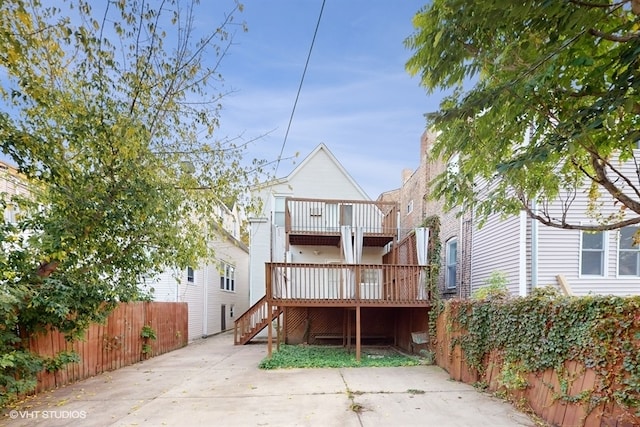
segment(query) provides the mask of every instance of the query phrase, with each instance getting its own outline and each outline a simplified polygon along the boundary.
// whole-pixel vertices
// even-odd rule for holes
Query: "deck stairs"
[[[266,297],[264,296],[252,306],[235,321],[234,330],[234,345],[243,345],[247,343],[268,325],[270,321],[276,319],[283,311],[281,307],[271,306],[271,313],[269,313],[269,308]]]

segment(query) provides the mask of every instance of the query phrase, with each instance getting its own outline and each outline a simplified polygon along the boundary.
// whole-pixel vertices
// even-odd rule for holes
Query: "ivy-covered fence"
[[[640,425],[640,297],[591,296],[587,297],[563,297],[549,290],[538,290],[528,297],[507,300],[461,301],[449,301],[442,306],[436,321],[436,334],[431,340],[437,364],[447,370],[453,378],[497,393],[524,409],[532,411],[552,425],[589,427],[596,426],[609,426],[622,427]]]

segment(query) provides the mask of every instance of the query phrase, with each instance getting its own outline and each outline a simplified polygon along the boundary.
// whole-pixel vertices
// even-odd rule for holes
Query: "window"
[[[235,292],[235,267],[231,265],[221,261],[220,268],[220,289],[223,290]]]
[[[192,267],[188,267],[187,270],[187,282],[191,284],[195,283],[194,282],[195,275],[194,271]]]
[[[446,259],[445,284],[447,289],[451,289],[456,288],[457,278],[457,239],[453,238],[446,242]]]
[[[619,249],[618,260],[618,273],[622,276],[640,276],[640,248],[637,243],[635,237],[640,228],[635,226],[631,226],[620,229]]]
[[[605,232],[587,232],[583,231],[581,235],[581,269],[580,271],[581,275],[602,276],[604,275],[605,246],[604,242]]]
[[[286,204],[285,197],[281,196],[277,196],[274,198],[273,217],[273,221],[274,225],[284,227],[285,225],[285,206]]]
[[[413,210],[413,200],[412,200],[408,203],[407,208],[407,214],[410,214]]]

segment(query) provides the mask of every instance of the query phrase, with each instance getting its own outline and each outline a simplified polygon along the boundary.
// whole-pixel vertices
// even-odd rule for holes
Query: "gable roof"
[[[363,198],[365,200],[372,200],[369,196],[347,171],[344,167],[324,143],[321,143],[309,154],[286,176],[279,178],[275,178],[265,182],[260,183],[252,187],[253,190],[263,189],[264,188],[286,183],[288,182],[305,168],[307,164],[311,162],[313,158],[317,156],[322,150],[342,174]]]
[[[308,163],[322,151],[324,152],[356,190],[361,194],[364,199],[371,200],[367,193],[362,188],[353,178],[324,143],[320,143],[300,164],[298,164],[294,170],[282,180],[285,181],[289,181],[302,170],[303,170]]]

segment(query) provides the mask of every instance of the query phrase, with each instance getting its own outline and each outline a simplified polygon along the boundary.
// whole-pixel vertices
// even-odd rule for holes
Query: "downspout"
[[[208,266],[204,264],[203,273],[203,281],[202,285],[203,291],[203,308],[202,331],[202,337],[205,338],[208,336],[208,305],[207,282],[207,278]]]
[[[527,296],[527,281],[526,258],[527,253],[526,250],[526,236],[527,222],[528,216],[525,210],[521,210],[520,215],[519,252],[519,296]]]
[[[531,287],[533,291],[538,285],[538,234],[539,222],[535,219],[531,217]],[[535,199],[532,202],[532,211],[536,213],[537,205]]]

